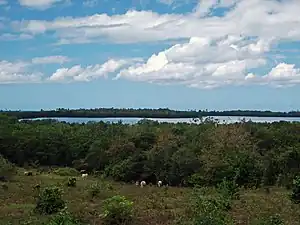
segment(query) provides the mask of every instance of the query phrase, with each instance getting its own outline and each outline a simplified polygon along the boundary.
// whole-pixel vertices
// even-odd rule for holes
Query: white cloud
[[[176,44],[165,50],[152,55],[146,62],[140,62],[125,68],[121,67],[112,72],[122,69],[116,79],[122,78],[126,79],[164,84],[183,84],[187,86],[202,88],[212,88],[226,85],[267,84],[275,86],[297,84],[299,70],[290,64],[280,64],[267,74],[262,77],[248,72],[255,68],[259,68],[267,64],[266,53],[270,52],[274,46],[282,41],[300,41],[300,19],[299,15],[300,7],[299,0],[274,1],[270,0],[199,0],[193,12],[182,14],[161,14],[149,11],[139,11],[131,10],[123,14],[118,15],[96,14],[91,16],[72,18],[74,17],[62,17],[49,21],[40,20],[16,21],[12,23],[13,27],[21,33],[32,35],[44,34],[50,31],[58,38],[57,44],[69,44],[94,42],[131,43],[165,41],[190,40],[185,44]],[[104,75],[103,64],[85,67],[78,65],[71,68],[62,68],[53,73],[51,80],[88,81]],[[279,81],[273,77],[279,70],[283,74],[295,74],[284,81],[282,77]],[[228,8],[222,16],[213,14],[216,8]],[[159,1],[172,5],[178,1],[164,0]]]
[[[29,64],[22,62],[14,62],[16,63],[5,61],[0,61],[0,84],[17,83],[33,83],[40,82],[43,75],[42,73],[36,72],[28,72],[27,70],[29,66]]]
[[[88,7],[96,7],[94,6],[98,5],[98,0],[84,0],[83,2],[83,6]]]
[[[269,73],[263,76],[257,76],[253,74],[248,74],[250,75],[246,78],[249,82],[263,85],[270,85],[276,87],[290,87],[295,85],[300,84],[300,68],[295,68],[295,65],[293,64],[279,63],[278,65],[273,68],[272,69]]]
[[[65,1],[63,0],[19,0],[19,4],[25,7],[27,7],[39,10],[44,10],[49,8],[53,6],[54,4],[59,3]]]
[[[71,59],[65,56],[56,55],[58,56],[53,56],[39,57],[33,58],[32,61],[33,64],[62,64],[68,62],[72,61],[71,60]]]
[[[166,50],[153,55],[143,64],[139,63],[121,71],[115,79],[123,78],[136,81],[144,81],[152,83],[169,84],[180,83],[191,87],[208,88],[212,88],[230,84],[237,85],[246,83],[246,78],[249,69],[256,68],[266,64],[266,60],[263,58],[263,54],[270,49],[271,40],[255,40],[251,41],[239,36],[229,36],[223,39],[216,41],[211,39],[195,37],[191,38],[189,42],[184,44],[177,44]]]
[[[52,21],[35,20],[19,22],[20,31],[36,34],[48,31],[54,31],[58,37],[67,41],[65,43],[71,43],[80,37],[86,40],[101,40],[105,39],[112,42],[123,43],[128,43],[158,41],[182,38],[199,37],[218,38],[223,37],[229,34],[234,35],[244,34],[244,36],[269,38],[274,37],[278,40],[284,39],[291,40],[300,40],[300,18],[298,14],[300,7],[298,0],[279,1],[261,0],[223,0],[218,3],[214,0],[211,1],[205,0],[200,2],[192,13],[184,14],[160,14],[149,11],[129,11],[125,14],[119,15],[96,14],[91,16],[74,18],[68,17],[58,18]],[[209,14],[212,8],[218,8],[221,7],[231,7],[225,16],[220,17],[216,16],[204,16]]]
[[[28,40],[33,38],[34,37],[30,34],[23,34],[25,33],[18,34],[4,33],[0,35],[0,40],[3,41],[9,41],[24,40]]]
[[[0,0],[0,6],[3,5],[7,5],[8,4],[6,0]]]
[[[127,60],[121,59],[119,60],[111,59],[106,62],[102,64],[91,65],[86,67],[81,67],[81,65],[76,65],[70,68],[61,68],[56,71],[49,79],[49,81],[60,82],[84,81],[88,82],[89,81],[94,80],[100,77],[106,77],[108,74],[113,73],[117,71],[124,66],[129,64],[139,59],[135,59]]]

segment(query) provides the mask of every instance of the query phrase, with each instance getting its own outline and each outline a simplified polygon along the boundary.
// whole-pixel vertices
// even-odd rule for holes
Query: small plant
[[[238,192],[238,185],[233,181],[231,181],[224,179],[217,187],[218,190],[220,194],[221,194],[225,197],[232,199],[237,199],[239,197]]]
[[[63,167],[65,168],[59,168],[54,170],[53,173],[60,176],[75,176],[79,175],[79,173],[76,169],[67,167]]]
[[[113,197],[106,199],[104,202],[103,208],[104,212],[102,216],[104,220],[104,223],[108,225],[116,225],[123,224],[121,225],[127,224],[132,220],[133,216],[133,202],[128,200],[123,196],[113,196]]]
[[[63,199],[62,198],[62,192],[60,188],[53,186],[55,187],[47,187],[40,191],[37,197],[37,202],[36,206],[35,211],[41,214],[51,214],[59,212],[59,211],[65,207],[65,203]]]
[[[293,181],[293,186],[292,193],[290,197],[291,201],[296,204],[299,204],[300,202],[300,176],[296,176],[294,180]]]
[[[112,191],[113,190],[113,186],[109,183],[103,182],[105,181],[99,181],[101,182],[94,183],[90,186],[88,190],[89,194],[92,198],[97,197],[101,194],[101,195],[108,192],[108,191]]]
[[[284,223],[282,219],[281,219],[279,215],[275,214],[277,215],[270,216],[260,220],[261,221],[256,222],[255,225],[284,225]]]
[[[219,196],[214,196],[208,195],[204,193],[205,190],[200,189],[196,189],[193,195],[191,200],[192,204],[190,209],[191,213],[192,224],[195,225],[226,225],[231,224],[231,221],[226,212],[227,212],[226,204],[224,204],[224,199]]]
[[[91,185],[89,189],[89,193],[92,198],[93,198],[99,195],[101,191],[101,185],[99,183],[95,183]]]
[[[63,210],[60,212],[51,219],[46,225],[78,225],[80,224],[78,220],[76,220],[67,210]]]
[[[72,177],[73,178],[69,178],[67,182],[67,186],[70,187],[76,187],[76,178]]]

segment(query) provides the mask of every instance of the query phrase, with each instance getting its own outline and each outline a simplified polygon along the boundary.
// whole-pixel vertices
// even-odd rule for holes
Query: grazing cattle
[[[162,181],[158,181],[157,184],[158,187],[161,187],[162,185]]]
[[[146,186],[146,182],[145,181],[141,181],[140,185],[142,189],[144,186]]]
[[[85,178],[89,175],[86,173],[84,174],[82,174],[82,178]]]
[[[81,175],[82,174],[86,173],[86,170],[80,170]]]
[[[135,184],[137,186],[139,186],[139,181],[136,181]]]
[[[27,171],[23,173],[25,174],[23,175],[28,176],[32,176],[34,174],[30,171]]]

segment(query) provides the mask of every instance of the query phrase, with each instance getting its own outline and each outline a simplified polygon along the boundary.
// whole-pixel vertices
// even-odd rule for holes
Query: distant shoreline
[[[255,110],[239,110],[217,111],[182,111],[167,109],[121,109],[109,108],[87,109],[65,109],[61,108],[54,110],[28,111],[0,111],[0,114],[2,114],[15,117],[19,119],[50,118],[48,117],[57,118],[100,118],[135,118],[178,119],[180,118],[185,119],[191,118],[212,117],[224,116],[247,117],[265,117],[300,118],[300,111],[282,112],[263,111]]]

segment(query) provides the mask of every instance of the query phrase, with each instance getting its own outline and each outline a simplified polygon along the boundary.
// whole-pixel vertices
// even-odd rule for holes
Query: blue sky
[[[300,102],[297,98],[300,94],[300,20],[299,15],[300,5],[298,0],[273,1],[267,0],[83,0],[0,0],[0,108],[32,110],[58,108],[131,107],[135,108],[144,107],[150,108],[167,107],[177,109],[204,109],[215,110],[238,109],[254,109],[287,111],[300,109]]]

